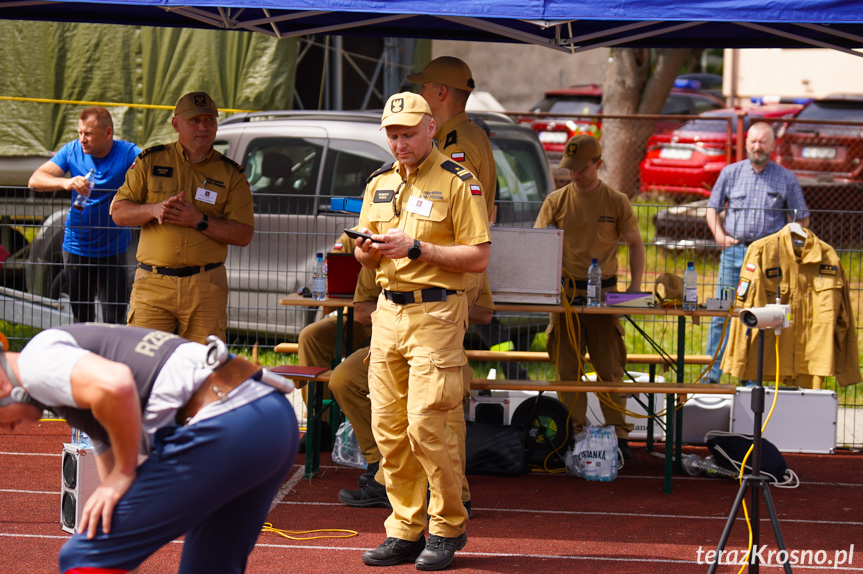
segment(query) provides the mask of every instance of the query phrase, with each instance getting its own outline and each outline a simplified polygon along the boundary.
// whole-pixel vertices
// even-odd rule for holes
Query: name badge
[[[425,200],[417,196],[410,196],[407,201],[406,210],[413,213],[427,217],[430,215],[433,201]]]
[[[209,204],[214,205],[216,201],[218,193],[215,191],[208,190],[199,186],[196,191],[195,199]]]

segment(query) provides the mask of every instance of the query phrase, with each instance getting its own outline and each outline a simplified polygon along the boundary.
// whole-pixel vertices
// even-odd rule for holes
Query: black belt
[[[384,290],[385,299],[400,305],[405,305],[423,302],[436,302],[445,301],[447,296],[459,293],[459,291],[440,288],[428,288],[423,290],[403,292]]]
[[[159,267],[155,267],[144,263],[138,262],[137,266],[144,270],[162,275],[180,277],[188,277],[203,272],[215,269],[224,264],[220,262],[207,264],[203,266],[194,266],[177,268]]]
[[[562,278],[561,283],[567,287],[573,287],[573,282],[576,289],[587,289],[589,283],[585,280],[573,280],[566,278]],[[616,276],[612,276],[601,281],[601,286],[603,289],[616,286],[618,281]]]

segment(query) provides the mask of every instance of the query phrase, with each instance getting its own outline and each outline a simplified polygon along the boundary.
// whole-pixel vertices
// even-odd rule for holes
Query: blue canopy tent
[[[702,48],[817,47],[834,49],[860,56],[852,48],[863,47],[863,13],[858,2],[846,0],[779,0],[758,4],[736,0],[692,0],[674,4],[663,0],[468,0],[446,3],[435,0],[96,0],[86,1],[0,0],[0,18],[184,27],[212,27],[234,30],[248,30],[279,37],[315,34],[360,35],[531,43],[562,51],[577,52],[601,46]]]

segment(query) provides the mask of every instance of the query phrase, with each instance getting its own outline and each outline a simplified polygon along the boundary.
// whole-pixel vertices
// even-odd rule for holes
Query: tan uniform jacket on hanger
[[[805,242],[798,236],[792,234],[787,226],[778,232],[753,242],[748,249],[741,272],[737,295],[737,305],[748,308],[775,303],[777,283],[780,287],[781,303],[791,305],[790,327],[781,331],[779,344],[780,366],[780,379],[801,386],[820,386],[820,379],[834,375],[841,386],[861,383],[856,331],[851,308],[848,282],[838,255],[832,247],[807,230]],[[729,325],[730,336],[722,367],[723,371],[741,379],[754,380],[757,375],[757,347],[758,329],[749,330],[740,320],[732,319]],[[772,381],[776,377],[775,332],[769,328],[765,333],[763,381]]]

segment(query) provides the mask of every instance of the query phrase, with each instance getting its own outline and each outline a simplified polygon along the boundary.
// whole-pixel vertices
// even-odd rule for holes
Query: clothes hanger
[[[796,219],[797,210],[795,208],[794,213],[794,220],[788,224],[789,231],[793,234],[801,237],[805,239],[807,236],[807,234],[800,224]]]

